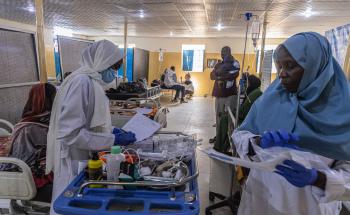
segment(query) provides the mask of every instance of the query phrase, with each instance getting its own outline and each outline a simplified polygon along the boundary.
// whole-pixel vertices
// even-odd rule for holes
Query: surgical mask
[[[109,83],[111,83],[114,79],[115,81],[115,77],[116,71],[114,69],[110,68],[108,69],[107,69],[101,72],[102,78],[103,81],[108,84]]]

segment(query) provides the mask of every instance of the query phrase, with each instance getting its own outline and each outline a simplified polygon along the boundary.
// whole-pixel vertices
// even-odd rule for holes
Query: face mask
[[[113,82],[111,81],[115,80],[115,75],[116,73],[114,69],[110,68],[105,70],[101,73],[102,76],[102,80],[106,83],[108,83],[106,84]]]

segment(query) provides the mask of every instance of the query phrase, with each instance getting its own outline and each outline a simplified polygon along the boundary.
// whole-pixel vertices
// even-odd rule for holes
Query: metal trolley
[[[139,215],[143,214],[174,215],[199,215],[200,206],[199,202],[198,183],[197,181],[198,173],[195,154],[187,163],[190,171],[189,175],[179,180],[175,180],[164,181],[162,180],[127,182],[97,181],[86,181],[87,176],[85,172],[80,173],[56,200],[53,205],[55,212],[65,215],[88,215],[92,214],[105,215],[110,215],[114,214],[123,215]],[[125,189],[108,188],[105,186],[124,186]],[[103,185],[103,188],[91,188],[90,185]]]

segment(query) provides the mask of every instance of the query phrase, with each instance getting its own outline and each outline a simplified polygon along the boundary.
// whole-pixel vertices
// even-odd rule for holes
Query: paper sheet
[[[148,114],[152,112],[152,109],[146,108],[137,108],[135,109],[137,113],[142,114]]]
[[[141,114],[136,114],[124,125],[122,129],[126,131],[130,131],[136,134],[136,142],[142,141],[143,140],[151,136],[162,127],[161,126],[160,124],[146,117]]]
[[[209,157],[225,162],[230,164],[237,165],[252,169],[257,169],[271,172],[275,171],[275,166],[282,163],[283,161],[287,159],[291,159],[288,153],[284,153],[277,157],[273,159],[267,161],[257,162],[245,160],[236,157],[232,157],[216,151],[212,149],[208,149],[210,150],[205,150]]]

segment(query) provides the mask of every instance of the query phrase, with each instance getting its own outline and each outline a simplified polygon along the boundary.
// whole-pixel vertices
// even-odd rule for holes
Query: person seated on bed
[[[15,125],[8,157],[12,157],[17,158],[23,161],[31,168],[35,184],[37,188],[42,188],[47,185],[52,184],[53,174],[45,175],[46,148],[47,142],[47,135],[49,127],[50,116],[54,99],[56,94],[56,88],[52,85],[47,83],[45,84],[37,84],[32,87],[29,93],[29,96],[23,111],[21,120]],[[18,171],[18,167],[8,164],[6,165],[1,165],[0,169],[3,171]]]

